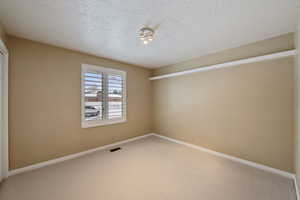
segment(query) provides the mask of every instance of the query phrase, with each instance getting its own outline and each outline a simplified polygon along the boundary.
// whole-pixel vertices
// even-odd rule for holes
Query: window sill
[[[84,128],[88,128],[100,126],[105,126],[121,123],[123,123],[127,121],[126,119],[115,119],[117,120],[112,120],[96,121],[88,121],[82,122],[81,127]]]

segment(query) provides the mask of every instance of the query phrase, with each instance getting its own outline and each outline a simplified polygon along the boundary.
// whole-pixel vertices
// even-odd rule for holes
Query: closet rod
[[[160,79],[172,77],[184,75],[198,72],[207,71],[223,68],[235,66],[245,64],[254,63],[264,61],[271,60],[288,57],[297,55],[296,54],[296,50],[287,50],[289,51],[284,51],[277,53],[269,54],[261,56],[254,57],[228,62],[212,65],[199,67],[197,68],[183,71],[166,74],[157,76],[150,77],[149,80],[158,80]]]

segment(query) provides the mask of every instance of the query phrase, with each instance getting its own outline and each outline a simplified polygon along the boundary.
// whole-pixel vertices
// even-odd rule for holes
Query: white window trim
[[[124,71],[108,68],[94,65],[86,64],[82,64],[81,67],[81,126],[82,128],[86,128],[100,126],[110,125],[119,123],[123,123],[127,121],[126,117],[127,115],[127,94],[126,90],[127,86],[126,81],[126,77],[127,73]],[[124,79],[123,98],[123,103],[124,107],[123,114],[122,118],[114,119],[95,120],[91,121],[86,121],[85,118],[85,110],[84,89],[84,73],[88,70],[92,70],[101,72],[106,73],[110,73],[120,75],[122,75]]]

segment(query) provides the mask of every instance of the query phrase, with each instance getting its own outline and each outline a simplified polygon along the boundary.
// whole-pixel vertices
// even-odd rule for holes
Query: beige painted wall
[[[160,75],[168,73],[182,71],[182,70],[191,69],[203,66],[216,64],[231,61],[252,57],[264,55],[266,54],[278,52],[286,50],[294,49],[294,33],[290,33],[284,35],[257,42],[242,46],[242,47],[233,48],[203,56],[190,60],[165,67],[159,68],[153,71],[153,75]]]
[[[101,146],[136,136],[142,135],[151,132],[152,107],[151,106],[151,84],[148,78],[150,74],[150,70],[139,67],[113,61],[35,42],[10,36],[7,37],[10,56],[9,89],[9,115],[10,169],[20,168],[28,165]],[[81,63],[85,63],[110,67],[123,70],[127,72],[127,122],[120,124],[82,129],[80,119],[80,85]]]
[[[200,73],[149,82],[148,78],[151,71],[143,68],[113,61],[68,50],[14,37],[8,35],[7,40],[10,53],[10,92],[9,96],[10,168],[14,169],[122,140],[151,132],[155,132],[245,159],[264,164],[284,170],[293,172],[293,59],[289,58]],[[115,68],[127,71],[128,75],[128,117],[128,123],[84,129],[80,127],[80,63],[86,63]],[[293,33],[287,35],[198,58],[161,69],[154,70],[153,74],[161,74],[193,68],[200,66],[275,52],[294,48]]]
[[[294,98],[293,94],[294,86],[294,58],[285,58],[277,60],[243,65],[241,66],[198,73],[153,81],[154,123],[154,132],[241,158],[263,164],[286,171],[293,172],[293,120]],[[294,48],[292,34],[259,43],[221,52],[205,57],[201,57],[186,63],[181,63],[169,68],[156,70],[156,74],[174,71],[195,66],[200,66],[204,63],[212,63],[229,58],[235,61],[234,54],[238,58],[250,56],[254,54],[259,55]]]

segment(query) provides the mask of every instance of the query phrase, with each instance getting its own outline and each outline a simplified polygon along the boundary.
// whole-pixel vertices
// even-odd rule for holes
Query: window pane
[[[99,73],[95,73],[90,72],[83,74],[85,75],[84,80],[84,99],[85,103],[83,104],[85,105],[84,112],[85,110],[84,116],[86,121],[94,120],[98,120],[102,119],[103,113],[103,74]]]
[[[121,118],[123,115],[123,81],[122,76],[118,75],[108,75],[108,111],[107,116],[108,114],[108,119]]]

